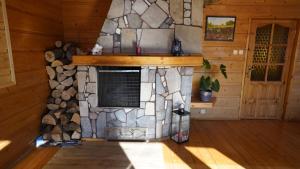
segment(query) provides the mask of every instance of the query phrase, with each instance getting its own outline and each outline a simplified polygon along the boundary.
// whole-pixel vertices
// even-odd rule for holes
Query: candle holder
[[[177,110],[174,110],[172,113],[171,133],[171,139],[180,144],[180,143],[184,143],[188,141],[189,139],[190,121],[190,112],[186,111],[182,108],[181,108]]]

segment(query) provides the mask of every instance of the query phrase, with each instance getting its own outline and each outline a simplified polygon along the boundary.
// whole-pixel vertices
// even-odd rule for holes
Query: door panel
[[[293,41],[295,34],[296,22],[285,20],[276,21],[272,20],[254,20],[252,24],[249,42],[249,50],[247,62],[247,68],[246,72],[243,101],[241,115],[241,119],[280,119],[282,115],[283,111],[284,98],[286,87],[287,74],[289,67],[291,55],[291,49],[293,46]]]

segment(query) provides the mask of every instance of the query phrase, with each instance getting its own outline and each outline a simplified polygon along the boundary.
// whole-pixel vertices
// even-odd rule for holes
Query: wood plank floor
[[[44,167],[44,169],[77,169],[81,168],[88,169],[158,169],[162,168],[171,169],[210,169],[236,169],[240,168],[253,169],[295,169],[300,168],[300,123],[273,121],[201,121],[193,120],[192,122],[190,142],[179,145],[170,140],[154,143],[127,143],[109,142],[86,142],[81,146],[73,148],[66,148],[60,149]],[[37,167],[28,167],[28,164],[25,168],[39,168]],[[23,161],[23,165],[27,163]]]

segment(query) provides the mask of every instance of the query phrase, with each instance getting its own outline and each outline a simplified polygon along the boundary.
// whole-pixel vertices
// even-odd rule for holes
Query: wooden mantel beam
[[[203,61],[203,57],[199,54],[199,55],[185,56],[181,56],[159,55],[136,56],[122,55],[123,56],[117,55],[110,55],[92,56],[88,55],[86,56],[74,56],[73,59],[73,64],[76,65],[80,65],[101,66],[177,66],[196,67],[201,66]]]

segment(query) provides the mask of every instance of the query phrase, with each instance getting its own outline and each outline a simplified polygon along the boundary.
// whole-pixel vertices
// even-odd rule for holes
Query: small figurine
[[[96,43],[92,50],[92,55],[102,55],[102,52],[103,46],[101,46],[101,45],[97,43],[97,45]]]
[[[173,55],[174,56],[179,56],[183,54],[182,46],[181,41],[177,40],[179,39],[174,39],[172,46],[171,52]]]

